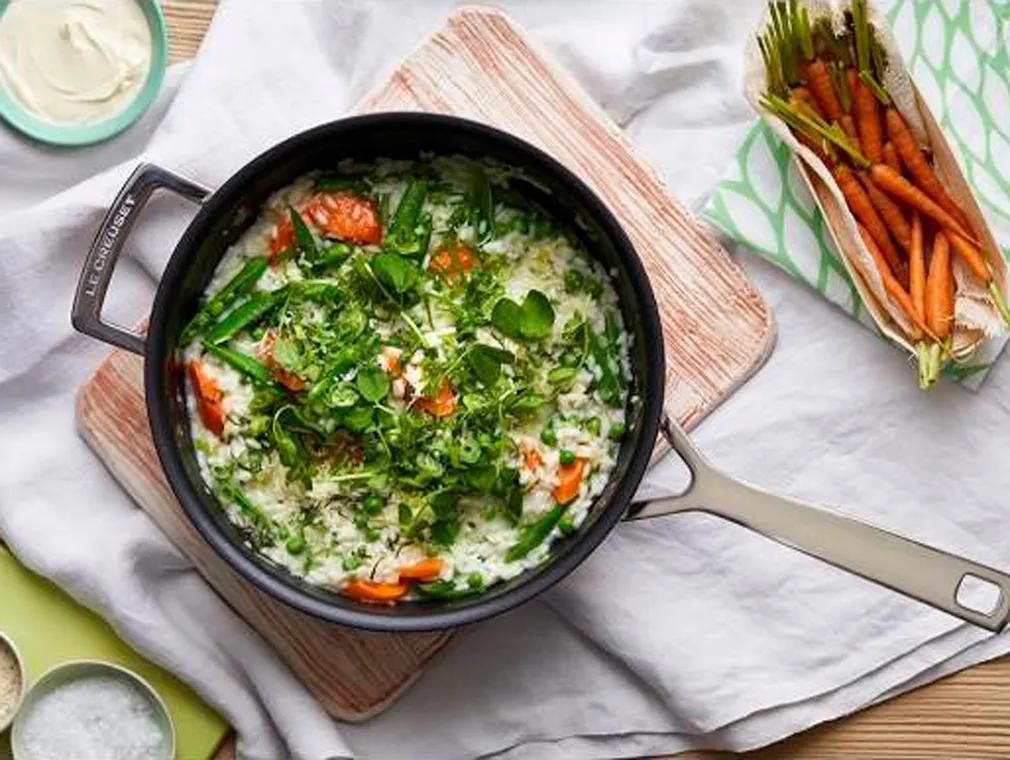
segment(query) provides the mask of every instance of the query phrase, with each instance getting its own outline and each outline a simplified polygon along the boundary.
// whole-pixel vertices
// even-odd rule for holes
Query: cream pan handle
[[[731,478],[709,465],[681,427],[665,416],[660,426],[663,434],[691,471],[692,481],[686,492],[678,496],[644,502],[628,519],[637,519],[690,511],[701,511],[728,519],[772,539],[991,631],[1001,631],[1010,616],[1010,576],[997,570],[902,537],[882,529],[801,501],[780,496]],[[975,599],[987,596],[984,608]],[[972,585],[984,593],[970,594]]]

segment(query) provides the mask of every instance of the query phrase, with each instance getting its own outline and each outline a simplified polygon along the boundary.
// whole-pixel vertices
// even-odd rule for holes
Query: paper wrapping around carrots
[[[885,84],[919,142],[932,146],[936,173],[972,221],[1001,287],[1006,294],[1004,250],[1010,247],[1010,129],[1005,126],[1005,114],[1010,113],[1010,58],[1002,42],[1008,25],[996,12],[1001,8],[983,1],[924,5],[905,0],[871,8],[871,17],[890,58]],[[749,131],[730,170],[704,208],[703,216],[759,255],[809,283],[830,300],[912,352],[900,329],[908,326],[908,318],[886,298],[874,264],[856,232],[855,223],[826,168],[775,119],[765,119]],[[978,346],[965,364],[948,368],[947,375],[976,388],[1007,340],[1001,322],[981,284],[976,282],[956,259],[954,272],[958,282],[956,348]],[[764,68],[753,41],[745,60],[745,88],[752,103],[764,88]],[[828,13],[837,16],[848,1],[806,3],[813,17]]]

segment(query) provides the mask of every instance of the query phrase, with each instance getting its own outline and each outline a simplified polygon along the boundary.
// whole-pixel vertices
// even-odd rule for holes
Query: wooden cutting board
[[[550,62],[512,21],[498,11],[471,6],[449,16],[445,26],[408,58],[354,111],[417,110],[451,113],[491,123],[539,145],[586,180],[617,215],[645,263],[661,308],[668,365],[667,405],[685,425],[694,425],[758,368],[771,350],[775,329],[764,302],[725,252],[683,207],[668,197],[654,172],[640,160],[618,128],[570,77]],[[415,679],[451,638],[451,633],[400,635],[367,633],[324,623],[291,609],[247,583],[215,554],[189,523],[164,480],[149,433],[143,397],[141,358],[114,350],[82,388],[78,396],[77,423],[83,436],[135,500],[191,559],[220,595],[274,647],[278,654],[336,718],[362,720],[382,710]]]

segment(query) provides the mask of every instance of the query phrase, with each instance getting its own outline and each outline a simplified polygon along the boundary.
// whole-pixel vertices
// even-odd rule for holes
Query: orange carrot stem
[[[879,102],[870,89],[861,81],[857,81],[855,91],[853,95],[853,113],[859,135],[861,151],[872,163],[880,162],[882,155],[883,136],[879,106]]]
[[[909,259],[910,294],[917,317],[921,320],[925,320],[926,269],[921,218],[918,212],[913,212],[910,234]]]
[[[911,183],[887,165],[878,163],[871,167],[870,176],[878,187],[905,205],[917,210],[933,219],[944,228],[965,236],[968,240],[977,245],[978,241],[953,217],[930,198],[920,189]]]
[[[890,233],[901,248],[907,251],[910,245],[911,234],[909,225],[900,207],[875,185],[865,173],[861,173],[860,177],[872,204],[887,226]]]
[[[873,257],[877,269],[881,277],[886,293],[900,308],[918,328],[924,332],[929,332],[927,325],[917,317],[911,298],[891,272],[879,247],[863,225],[857,225],[861,238]],[[912,338],[919,337],[913,334]]]
[[[907,282],[907,273],[883,221],[872,204],[868,195],[851,170],[842,163],[835,167],[833,174],[845,200],[853,214],[870,235],[885,258],[890,271],[900,283]]]
[[[908,169],[916,185],[950,214],[968,231],[972,227],[966,216],[949,195],[939,180],[924,153],[917,143],[906,123],[896,109],[892,107],[886,110],[886,121],[889,138],[902,162]]]
[[[950,246],[946,235],[941,231],[935,234],[927,281],[927,288],[925,305],[927,326],[938,338],[943,339],[950,335],[953,319],[953,282],[950,261]]]
[[[821,111],[829,122],[839,120],[843,112],[832,82],[831,75],[827,65],[822,59],[817,58],[808,65],[806,73],[808,78],[807,85]]]

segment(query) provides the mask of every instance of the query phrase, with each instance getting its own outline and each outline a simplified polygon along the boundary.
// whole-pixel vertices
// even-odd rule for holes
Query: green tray
[[[24,659],[29,685],[51,666],[70,660],[93,659],[108,661],[135,671],[149,682],[164,700],[175,723],[177,756],[186,760],[210,759],[228,730],[228,725],[190,689],[170,674],[142,658],[118,638],[106,622],[77,603],[49,582],[26,569],[0,544],[0,629],[14,641]],[[9,730],[0,735],[0,758],[10,757]]]

